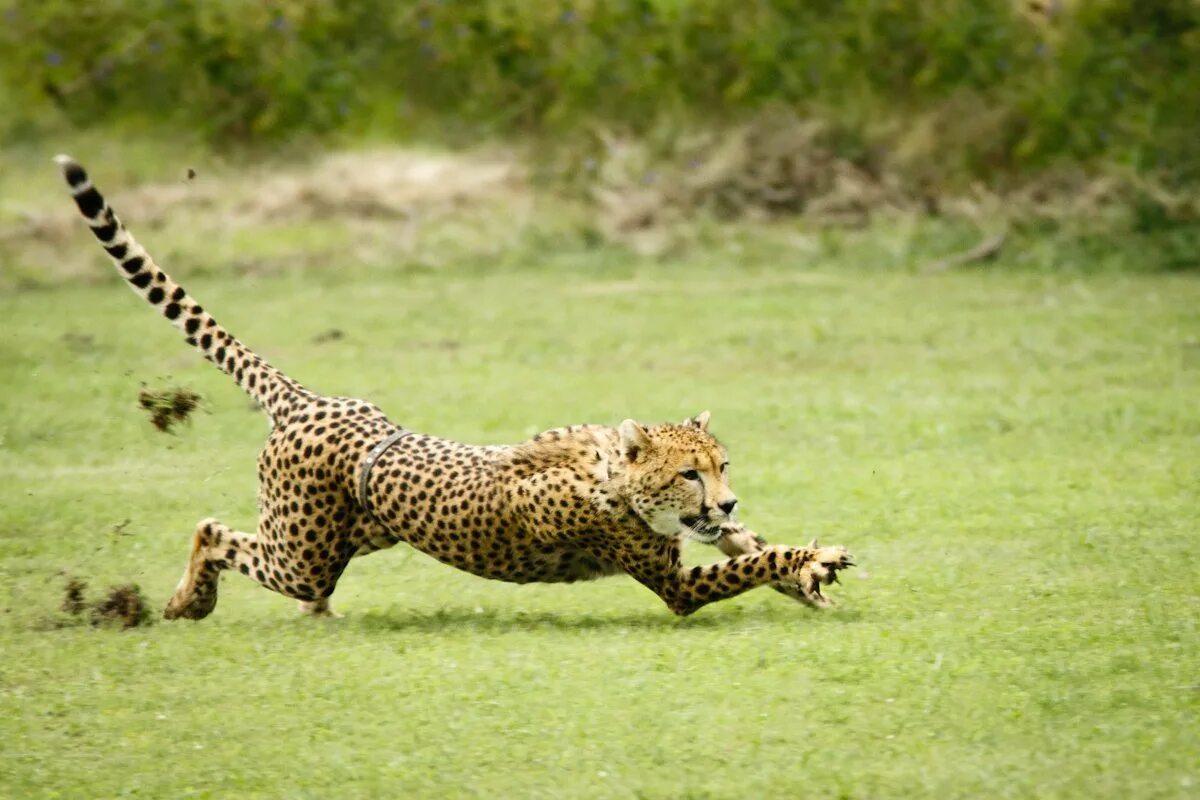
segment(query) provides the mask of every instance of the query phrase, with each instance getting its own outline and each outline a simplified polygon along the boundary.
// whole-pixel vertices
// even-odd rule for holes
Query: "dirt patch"
[[[101,173],[95,176],[102,190],[113,196],[116,211],[136,230],[145,230],[200,213],[216,215],[224,232],[270,223],[337,218],[368,220],[377,218],[407,220],[456,213],[470,207],[509,200],[528,191],[527,173],[515,155],[499,150],[473,154],[427,153],[403,149],[334,152],[311,161],[285,165],[269,164],[250,169],[220,170],[199,181],[194,168],[187,168],[185,181],[174,180],[124,189],[107,181]],[[43,214],[27,213],[0,229],[0,242],[31,240],[47,242],[72,241],[78,232],[78,215],[67,201],[60,207]]]
[[[163,432],[169,432],[174,425],[187,421],[192,413],[199,405],[202,398],[197,394],[189,390],[181,388],[158,391],[143,387],[139,393],[139,405],[149,412],[151,421],[155,428]]]
[[[363,219],[379,217],[407,219],[413,216],[456,210],[500,197],[525,188],[525,177],[514,158],[503,155],[481,155],[425,154],[399,150],[374,151],[332,154],[319,160],[308,170],[277,174],[258,184],[258,191],[240,210],[267,219],[300,219],[345,216]]]
[[[64,592],[63,600],[60,607],[63,612],[73,615],[81,615],[86,607],[85,595],[87,588],[86,582],[79,578],[73,577],[68,579]]]
[[[112,587],[104,597],[97,601],[90,603],[86,600],[87,584],[83,579],[72,576],[67,579],[60,609],[74,618],[87,621],[94,626],[117,624],[123,629],[149,624],[153,617],[139,588],[135,583]]]
[[[149,623],[152,616],[137,584],[128,584],[123,586],[113,587],[104,599],[92,606],[91,621],[93,625],[116,623],[125,629]]]
[[[469,153],[433,153],[410,149],[335,152],[302,161],[222,164],[218,153],[211,156],[212,165],[191,179],[184,178],[185,161],[176,169],[163,168],[160,180],[135,186],[124,184],[101,165],[93,165],[94,178],[126,223],[169,268],[171,247],[189,249],[207,240],[217,244],[213,264],[256,275],[324,267],[331,263],[402,263],[429,268],[465,248],[491,254],[517,237],[535,202],[527,168],[514,152],[496,147]],[[83,227],[78,214],[64,194],[57,201],[0,215],[0,259],[13,266],[0,285],[33,288],[65,281],[109,282],[112,273],[100,268],[97,251],[80,238]]]

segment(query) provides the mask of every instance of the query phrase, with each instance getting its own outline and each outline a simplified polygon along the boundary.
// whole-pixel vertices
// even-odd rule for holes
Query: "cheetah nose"
[[[735,498],[721,503],[718,505],[726,515],[731,515],[738,502]]]

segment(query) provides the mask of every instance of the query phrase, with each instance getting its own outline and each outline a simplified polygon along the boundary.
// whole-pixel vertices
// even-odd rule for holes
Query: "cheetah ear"
[[[649,437],[645,429],[638,423],[631,419],[626,419],[620,424],[619,429],[621,451],[630,462],[637,461],[639,454],[650,448],[651,444]]]
[[[697,428],[703,431],[707,432],[711,415],[709,411],[706,410],[695,416],[684,421],[683,425]]]

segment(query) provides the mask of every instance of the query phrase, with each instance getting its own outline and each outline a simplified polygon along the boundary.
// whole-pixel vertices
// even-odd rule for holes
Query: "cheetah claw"
[[[799,595],[792,594],[797,599],[815,607],[826,608],[834,605],[833,601],[822,594],[821,586],[840,582],[837,574],[839,570],[855,566],[852,557],[843,546],[819,547],[814,539],[812,546],[815,551],[812,558],[805,563],[800,571],[794,586],[799,590]]]
[[[800,586],[808,602],[819,607],[830,607],[834,603],[821,593],[821,584],[830,584],[838,582],[837,571],[855,565],[845,547],[838,546],[823,548],[817,547],[813,558],[801,568],[800,579]]]

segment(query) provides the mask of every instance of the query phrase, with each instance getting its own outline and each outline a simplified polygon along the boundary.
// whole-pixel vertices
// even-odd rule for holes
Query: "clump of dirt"
[[[64,589],[64,597],[60,607],[62,611],[72,615],[80,615],[86,607],[85,596],[87,585],[82,579],[75,577],[70,577]]]
[[[94,626],[116,623],[123,629],[149,624],[152,618],[151,614],[138,586],[134,584],[113,587],[105,597],[92,603],[88,603],[86,598],[87,584],[83,579],[76,577],[69,577],[64,589],[63,600],[60,607],[63,612],[82,620],[87,612],[87,620]]]
[[[113,587],[103,600],[92,607],[91,621],[94,626],[112,622],[118,623],[125,629],[148,623],[151,615],[137,584],[128,584],[123,586]]]
[[[202,398],[197,394],[187,389],[177,388],[159,391],[143,387],[139,393],[139,405],[150,413],[152,425],[160,431],[168,433],[175,424],[187,421],[192,413],[199,405]]]

